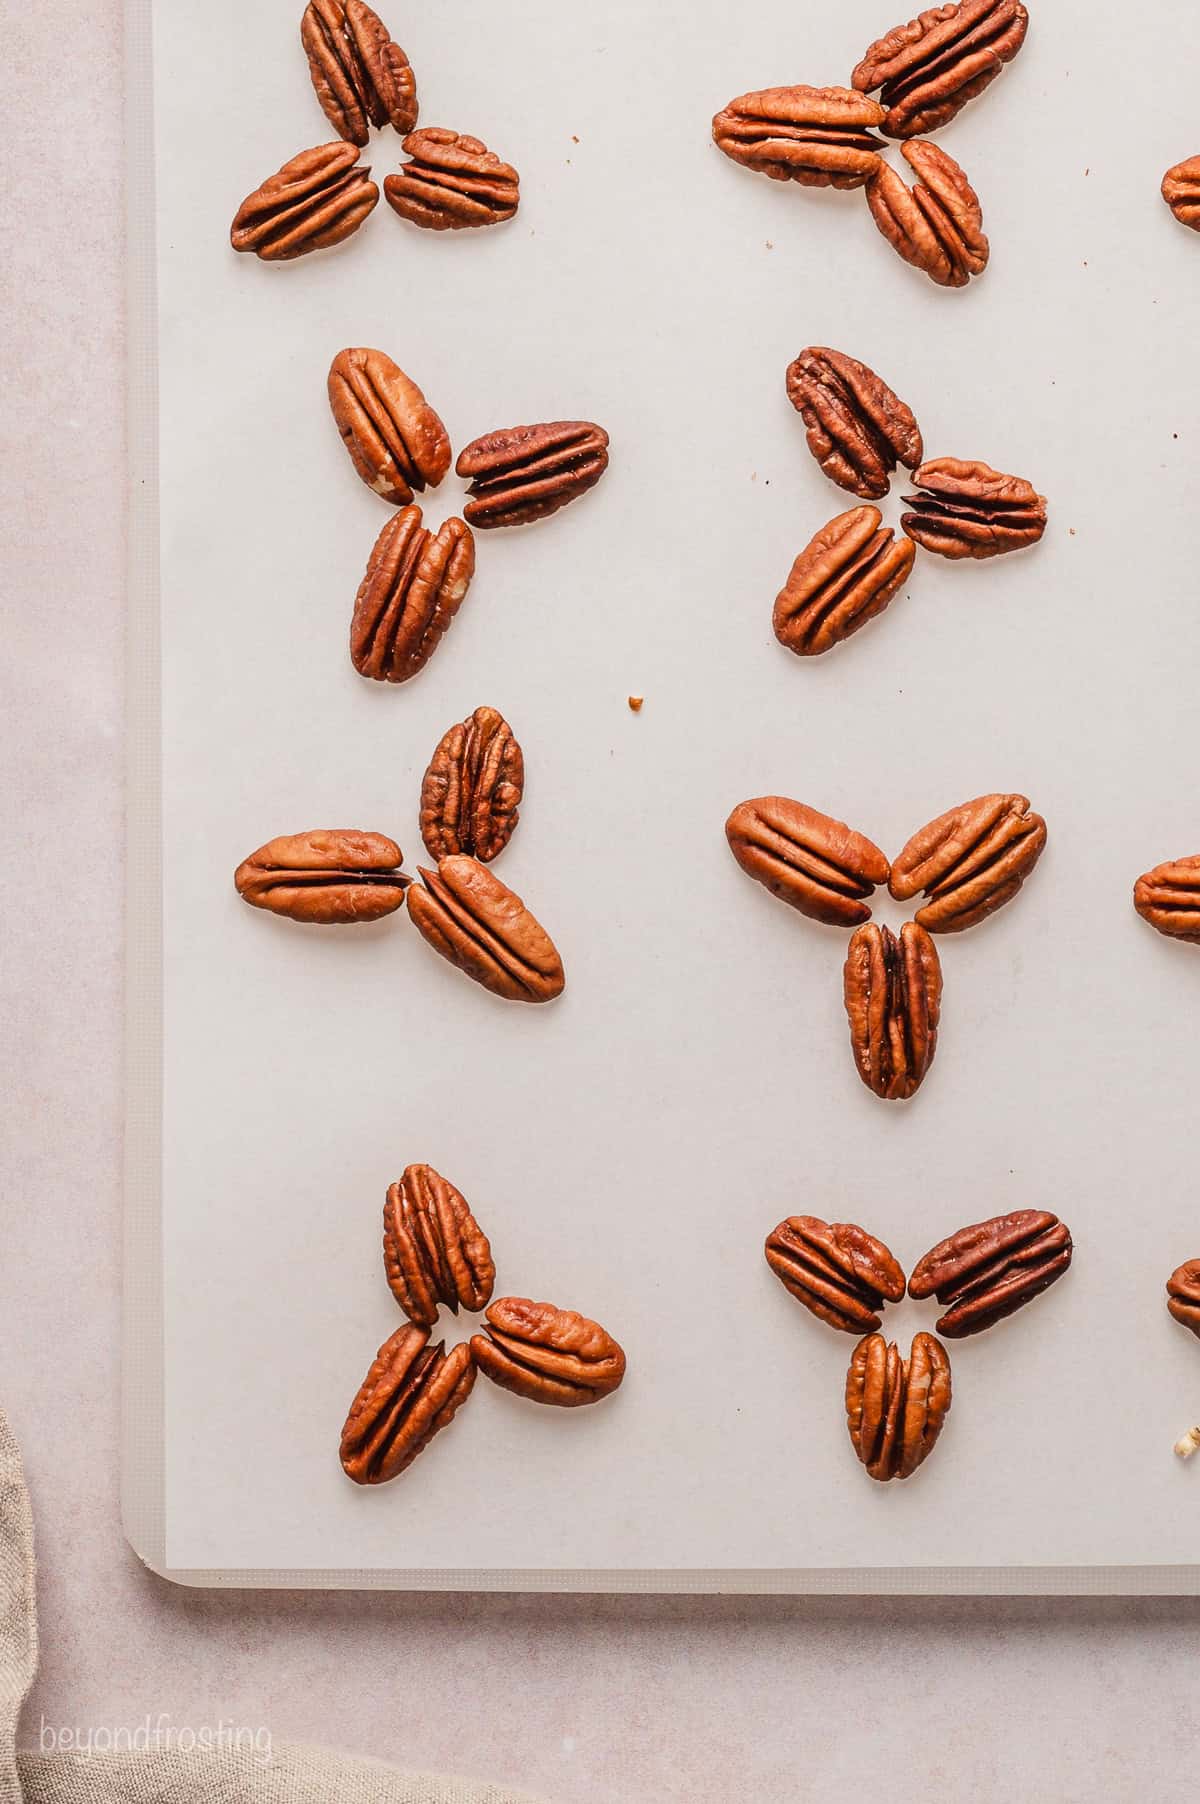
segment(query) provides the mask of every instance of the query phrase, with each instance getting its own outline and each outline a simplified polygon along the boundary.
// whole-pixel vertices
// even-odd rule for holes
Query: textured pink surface
[[[0,388],[4,645],[2,1035],[4,1254],[0,1267],[4,1402],[26,1452],[38,1525],[43,1668],[24,1725],[133,1726],[165,1712],[178,1725],[231,1721],[425,1767],[471,1771],[582,1804],[670,1799],[763,1804],[858,1795],[872,1774],[892,1804],[938,1798],[1175,1799],[1192,1793],[1196,1602],[663,1600],[214,1594],[177,1591],[144,1572],[122,1541],[117,1498],[120,1117],[122,508],[123,504],[120,0],[2,0],[10,170],[23,172],[4,198],[4,343]],[[48,130],[70,71],[72,131]]]

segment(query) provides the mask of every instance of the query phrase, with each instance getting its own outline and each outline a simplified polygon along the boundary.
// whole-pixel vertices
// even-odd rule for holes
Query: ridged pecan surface
[[[489,1243],[462,1194],[429,1164],[415,1164],[407,1167],[400,1181],[389,1186],[384,1211],[384,1261],[389,1287],[412,1323],[432,1329],[442,1303],[456,1314],[460,1306],[473,1313],[482,1310],[491,1299],[496,1272]]]
[[[455,472],[470,483],[471,500],[464,507],[465,518],[475,527],[485,529],[522,525],[550,516],[594,486],[607,469],[609,437],[602,427],[587,421],[561,421],[503,429],[476,439],[461,452]]]
[[[379,188],[370,179],[370,170],[358,165],[356,147],[338,141],[301,152],[245,198],[233,221],[230,241],[235,252],[256,254],[263,261],[286,261],[335,245],[352,235],[363,223],[379,200]]]
[[[440,1430],[447,1426],[471,1392],[477,1374],[466,1342],[446,1354],[443,1343],[430,1347],[428,1330],[408,1324],[395,1332],[381,1348],[352,1404],[342,1433],[340,1456],[344,1472],[360,1485],[382,1484],[396,1477],[412,1463]]]
[[[601,1325],[573,1312],[548,1303],[510,1297],[497,1300],[486,1312],[487,1332],[471,1338],[470,1350],[478,1368],[497,1385],[521,1397],[544,1404],[571,1407],[593,1404],[617,1389],[624,1377],[626,1362],[623,1350]]]
[[[940,1434],[951,1405],[951,1374],[948,1354],[933,1335],[922,1332],[914,1336],[909,1359],[902,1362],[896,1343],[888,1344],[880,1333],[867,1336],[854,1351],[847,1376],[845,1396],[848,1429],[855,1452],[871,1478],[882,1482],[910,1477],[930,1454]]]
[[[1163,198],[1179,222],[1193,230],[1200,230],[1200,154],[1183,161],[1169,169],[1163,178],[1161,188]]]
[[[853,926],[869,920],[871,911],[865,900],[876,887],[887,882],[890,869],[887,858],[877,846],[845,824],[790,798],[771,796],[745,801],[732,811],[725,826],[729,847],[741,868],[780,899],[811,918],[835,926]]]
[[[360,147],[368,144],[371,126],[382,127],[390,122],[402,135],[411,131],[417,119],[416,83],[408,58],[371,7],[360,0],[311,0],[302,17],[301,36],[314,89],[327,118],[340,137]]]
[[[1139,915],[1159,932],[1169,937],[1200,944],[1200,855],[1193,855],[1161,864],[1138,878],[1134,891],[1134,905]]]
[[[904,1273],[886,1246],[855,1224],[827,1223],[813,1216],[793,1216],[780,1223],[765,1240],[765,1260],[791,1294],[816,1316],[836,1329],[860,1335],[880,1327],[879,1311],[886,1301],[897,1302],[906,1294]]]
[[[441,740],[426,771],[421,788],[420,827],[425,848],[434,859],[465,853],[486,864],[495,859],[507,844],[517,824],[524,783],[524,763],[521,748],[505,718],[494,708],[480,706],[465,720],[450,728]]]
[[[851,77],[853,88],[867,94],[881,89],[880,99],[887,111],[881,127],[891,137],[906,138],[932,132],[952,119],[964,105],[984,90],[1020,50],[1028,28],[1028,14],[1021,0],[963,0],[932,8],[873,43]]]
[[[400,870],[402,854],[395,842],[382,835],[351,830],[316,830],[275,838],[257,850],[236,869],[234,882],[240,896],[252,905],[306,924],[352,924],[377,920],[403,907],[408,880]]]
[[[436,872],[421,868],[425,887],[412,886],[409,904],[411,918],[427,942],[446,959],[491,992],[510,1001],[546,1003],[561,995],[565,982],[562,961],[552,940],[518,896],[477,860],[461,854],[441,859]]]
[[[958,163],[939,147],[925,142],[905,143],[902,152],[917,178],[912,190],[891,166],[883,163],[866,188],[867,203],[878,228],[903,260],[919,269],[940,286],[961,287],[985,269],[990,255],[978,197]]]
[[[911,409],[869,367],[839,351],[813,345],[802,351],[786,370],[787,396],[805,421],[809,449],[827,475],[840,486],[870,501],[888,494],[891,474],[899,463],[913,470],[923,457],[921,433]]]
[[[916,921],[931,932],[954,932],[969,928],[995,912],[1016,895],[1046,846],[1047,831],[1043,817],[1031,811],[1027,796],[992,793],[950,810],[918,831],[892,863],[889,891],[898,900],[908,900],[923,892],[929,899],[916,914]]]
[[[1073,1248],[1070,1232],[1057,1216],[1043,1211],[1024,1210],[1002,1215],[959,1230],[929,1251],[913,1270],[907,1290],[915,1300],[935,1296],[945,1311],[936,1324],[937,1332],[949,1338],[963,1338],[981,1332],[1023,1307],[1064,1275],[1071,1263]]]
[[[1196,1335],[1200,1337],[1200,1259],[1192,1259],[1177,1268],[1167,1283],[1168,1309],[1173,1318]]]
[[[799,656],[814,656],[829,651],[882,612],[908,579],[915,557],[914,543],[883,526],[880,511],[872,505],[862,505],[840,515],[823,527],[794,561],[789,577],[774,604],[773,628],[779,642]]]
[[[355,602],[350,634],[351,660],[362,676],[400,684],[418,674],[435,652],[467,593],[476,566],[473,535],[462,519],[450,518],[433,535],[423,526],[421,508],[415,504],[401,509],[383,528],[375,544]]]
[[[364,483],[385,500],[402,507],[412,502],[414,493],[439,484],[449,470],[451,451],[445,427],[418,387],[385,353],[370,348],[347,348],[335,357],[328,377],[328,394],[333,417],[351,460]]]
[[[411,161],[383,181],[385,198],[396,213],[415,225],[440,230],[490,226],[513,218],[519,205],[519,178],[516,170],[496,156],[478,139],[441,128],[423,128],[407,135],[403,147]]]
[[[882,142],[872,134],[884,117],[884,108],[860,94],[838,87],[817,88],[798,85],[746,93],[730,102],[713,120],[713,138],[719,149],[736,162],[778,180],[790,180],[807,186],[849,189],[861,186],[877,168]]]
[[[911,510],[901,517],[902,530],[921,547],[952,559],[982,559],[1030,546],[1042,538],[1047,522],[1046,500],[1025,480],[997,472],[985,463],[943,458],[926,462],[913,474],[920,493],[903,497]]]
[[[932,1064],[936,1049],[942,986],[940,964],[934,943],[922,926],[908,921],[897,938],[888,927],[870,923],[857,929],[851,940],[844,972],[844,997],[854,1058],[863,1083],[884,1100],[904,1100],[914,1095]]]

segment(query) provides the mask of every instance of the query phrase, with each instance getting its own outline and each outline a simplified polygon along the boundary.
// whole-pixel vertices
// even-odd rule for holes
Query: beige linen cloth
[[[379,1763],[343,1756],[315,1747],[273,1745],[268,1762],[254,1749],[219,1748],[211,1751],[158,1750],[93,1754],[16,1752],[17,1722],[37,1665],[37,1639],[32,1514],[19,1451],[4,1414],[0,1410],[0,1804],[234,1804],[535,1804],[528,1796],[485,1784],[406,1775]]]

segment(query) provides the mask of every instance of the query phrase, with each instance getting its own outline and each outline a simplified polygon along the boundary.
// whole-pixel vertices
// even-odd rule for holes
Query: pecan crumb
[[[1174,1454],[1185,1460],[1191,1457],[1200,1449],[1200,1424],[1193,1427],[1174,1444]]]
[[[628,698],[628,705],[631,711],[638,714],[642,709],[644,702],[644,697],[640,696],[630,695]]]

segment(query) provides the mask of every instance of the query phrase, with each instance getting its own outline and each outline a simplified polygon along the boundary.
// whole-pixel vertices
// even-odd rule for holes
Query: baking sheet
[[[967,293],[942,293],[892,257],[859,200],[755,180],[712,150],[707,121],[733,93],[782,81],[839,79],[891,19],[887,6],[582,3],[453,0],[391,20],[419,75],[423,120],[477,133],[523,174],[521,214],[501,231],[445,237],[411,230],[384,208],[340,251],[271,269],[228,252],[228,222],[242,195],[298,148],[327,138],[297,42],[297,0],[176,0],[131,4],[134,552],[131,606],[131,952],[126,1519],[142,1558],[186,1581],[607,1589],[1195,1590],[1200,1476],[1169,1451],[1200,1408],[1198,1351],[1162,1309],[1164,1276],[1200,1242],[1186,1159],[1193,1129],[1200,955],[1151,935],[1128,905],[1137,872],[1200,845],[1200,813],[1185,747],[1200,639],[1193,567],[1197,379],[1189,351],[1200,248],[1156,198],[1162,170],[1189,152],[1200,17],[1181,4],[1143,9],[1137,39],[1078,0],[1039,0],[1026,50],[991,92],[939,136],[980,189],[994,261]],[[879,1105],[853,1077],[840,998],[844,936],[790,914],[738,872],[721,831],[735,801],[778,789],[846,818],[891,851],[943,807],[994,788],[1025,790],[1050,822],[1050,848],[1017,905],[942,947],[946,986],[938,1062],[911,1106]],[[595,494],[537,529],[481,537],[477,584],[427,673],[398,691],[359,680],[344,651],[352,596],[386,511],[351,473],[324,403],[327,364],[348,343],[383,347],[423,384],[457,447],[498,424],[595,417],[612,433],[612,468]],[[569,974],[564,1000],[543,1011],[500,1004],[432,956],[403,921],[322,934],[246,910],[229,882],[237,860],[273,834],[342,823],[393,833],[415,864],[418,781],[440,732],[482,701],[503,709],[524,745],[530,779],[518,834],[498,869],[556,936]],[[597,1315],[628,1349],[628,1382],[602,1409],[540,1412],[481,1383],[463,1417],[398,1485],[363,1493],[344,1481],[335,1450],[347,1403],[398,1315],[381,1275],[378,1220],[386,1185],[411,1160],[430,1160],[462,1187],[494,1241],[500,1287]],[[966,570],[926,557],[886,616],[826,659],[801,664],[773,642],[769,607],[795,553],[845,502],[809,458],[782,372],[805,343],[833,343],[875,366],[918,411],[929,453],[978,457],[1027,476],[1051,498],[1051,529],[1037,551]],[[763,1233],[790,1211],[862,1221],[910,1265],[954,1226],[1026,1204],[1059,1210],[1079,1247],[1069,1279],[1014,1321],[954,1351],[955,1404],[938,1453],[910,1485],[873,1487],[853,1463],[840,1392],[851,1345],[796,1308],[761,1261]],[[930,1312],[905,1303],[886,1324],[904,1343]],[[452,476],[426,508],[435,524],[462,504]],[[369,151],[379,178],[400,159],[387,133]]]

